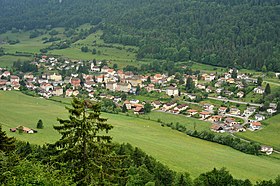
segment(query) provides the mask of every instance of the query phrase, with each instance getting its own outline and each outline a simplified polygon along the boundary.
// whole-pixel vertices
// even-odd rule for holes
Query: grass
[[[102,116],[108,118],[108,122],[112,124],[114,128],[111,132],[114,141],[131,143],[133,146],[137,146],[174,170],[183,172],[188,171],[194,178],[201,173],[216,168],[226,167],[236,177],[242,179],[248,178],[254,181],[265,179],[274,179],[280,171],[280,161],[279,159],[262,156],[255,156],[244,154],[229,147],[191,137],[166,127],[161,127],[159,123],[138,118],[103,113]],[[0,91],[0,116],[3,129],[7,131],[8,135],[13,136],[21,140],[31,141],[31,143],[42,144],[56,141],[59,137],[58,133],[51,128],[56,123],[56,117],[60,117],[64,118],[68,116],[63,104],[39,98],[35,98],[24,95],[18,92],[6,92]],[[40,130],[37,134],[21,134],[8,132],[9,128],[21,125],[33,128],[36,126],[38,119],[42,119],[44,124],[44,129]],[[176,116],[166,114],[152,113],[148,117],[161,117],[162,120],[173,120]],[[182,123],[187,122],[190,118],[177,117]]]
[[[218,74],[226,72],[226,68],[214,66],[200,63],[193,62],[193,65],[190,67],[194,70],[200,70],[201,72],[208,73],[215,73],[217,72]]]
[[[112,62],[112,64],[111,65],[115,63],[121,68],[127,65],[135,65],[135,66],[139,65],[139,62],[136,62],[136,53],[134,53],[127,50],[129,49],[133,49],[137,50],[137,48],[132,46],[126,46],[118,44],[110,44],[110,47],[104,43],[104,41],[100,38],[102,34],[102,31],[98,31],[95,33],[91,34],[86,38],[83,40],[79,40],[73,44],[72,44],[70,48],[68,48],[60,50],[56,50],[50,51],[50,53],[67,57],[71,59],[75,59],[90,60],[94,59],[99,60],[107,60]],[[87,46],[91,52],[93,48],[100,52],[97,54],[93,54],[90,52],[84,53],[86,52],[81,52],[81,48],[83,46]]]
[[[47,36],[47,34],[34,38],[30,39],[29,36],[30,36],[30,32],[28,31],[24,32],[14,33],[9,32],[0,35],[0,39],[4,39],[8,38],[13,40],[17,39],[21,42],[13,45],[5,44],[2,45],[2,48],[3,46],[5,52],[8,53],[24,52],[33,54],[36,53],[40,53],[40,49],[44,48],[50,45],[50,43],[46,44],[43,44],[42,38]]]
[[[31,60],[31,58],[27,57],[18,56],[4,55],[5,56],[0,56],[0,67],[6,67],[10,68],[13,64],[13,62],[20,60],[20,61],[24,61]]]
[[[79,40],[71,45],[70,48],[63,49],[59,50],[53,50],[49,51],[49,54],[58,55],[62,56],[66,58],[80,60],[90,60],[94,59],[101,60],[107,60],[112,62],[108,65],[112,66],[115,62],[121,68],[125,66],[130,65],[138,66],[146,62],[142,61],[136,61],[136,53],[129,50],[133,50],[137,51],[137,47],[131,46],[126,46],[118,44],[105,44],[103,40],[101,39],[102,31],[98,31],[95,33],[91,34],[83,40]],[[18,40],[21,42],[13,45],[7,44],[1,45],[6,53],[13,54],[20,52],[29,53],[31,54],[40,53],[40,49],[45,48],[51,45],[51,43],[43,43],[42,38],[46,37],[50,39],[49,31],[43,30],[39,31],[45,31],[45,34],[35,38],[29,39],[30,31],[14,33],[10,32],[5,33],[0,35],[0,40],[4,40],[9,39],[14,40]],[[96,54],[92,54],[91,52],[81,52],[81,46],[88,46],[90,51],[94,48],[98,51],[100,51]],[[60,33],[54,37],[60,37],[63,41],[66,37],[63,33],[65,28],[54,28],[54,29]],[[83,25],[78,29],[84,29],[89,28],[89,25]]]
[[[267,145],[272,146],[277,149],[280,150],[280,126],[279,119],[280,121],[280,116],[279,114],[277,115],[272,117],[264,121],[265,126],[264,127],[263,129],[258,131],[252,132],[248,131],[244,133],[238,133],[237,135],[241,137],[242,137]]]
[[[187,117],[183,115],[176,115],[168,113],[154,111],[146,115],[140,116],[141,117],[155,121],[158,121],[158,119],[165,123],[170,123],[172,122],[175,126],[177,122],[178,123],[185,126],[187,129],[188,130],[193,130],[195,129],[199,131],[208,130],[210,129],[211,123],[200,120],[193,118]]]

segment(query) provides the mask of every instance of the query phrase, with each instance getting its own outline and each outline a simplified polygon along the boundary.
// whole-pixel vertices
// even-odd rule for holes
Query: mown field
[[[90,60],[94,59],[99,60],[107,60],[112,62],[111,67],[115,62],[119,67],[123,67],[127,65],[139,65],[139,61],[136,61],[136,53],[132,51],[138,48],[131,46],[127,46],[116,44],[105,44],[103,40],[99,38],[102,34],[101,30],[96,32],[90,35],[83,40],[79,40],[72,44],[69,48],[57,50],[50,50],[48,54],[64,56],[66,58],[78,60]],[[18,52],[33,54],[40,53],[40,49],[46,48],[52,44],[51,42],[47,43],[43,43],[43,38],[50,38],[49,31],[43,30],[39,30],[45,33],[35,38],[29,38],[31,31],[23,31],[16,33],[8,32],[0,35],[0,40],[19,40],[20,42],[12,45],[8,44],[4,44],[0,45],[0,47],[3,47],[5,52],[10,54],[14,54]],[[54,36],[60,38],[63,40],[68,38],[64,34],[64,28],[54,28],[53,30],[58,31],[58,35]],[[82,46],[87,46],[90,51],[88,52],[82,52],[81,49]],[[83,25],[77,29],[88,29],[91,27],[88,25]],[[97,54],[92,54],[91,50],[96,48]],[[145,63],[143,60],[141,63]]]
[[[219,168],[226,167],[236,178],[248,178],[254,181],[262,179],[270,179],[275,178],[280,171],[280,160],[263,156],[254,156],[245,154],[228,147],[198,139],[190,137],[167,127],[161,127],[159,123],[138,118],[102,113],[103,117],[109,118],[108,122],[112,124],[114,128],[111,133],[115,142],[127,142],[139,147],[149,154],[176,171],[187,171],[194,177],[203,172],[210,170],[215,167]],[[0,91],[0,113],[1,123],[9,136],[14,136],[21,140],[29,141],[36,144],[43,144],[47,142],[51,143],[58,139],[60,135],[52,129],[53,125],[57,124],[56,119],[58,117],[67,118],[67,112],[62,104],[40,98],[35,98],[24,95],[18,92],[6,92]],[[36,134],[21,134],[9,132],[9,128],[23,125],[28,127],[35,128],[38,119],[42,119],[45,127]],[[172,121],[174,118],[169,115],[159,115],[155,114],[155,118],[160,117],[164,120]],[[188,123],[188,118],[181,118],[182,122]],[[153,117],[151,113],[150,117]]]
[[[8,67],[8,68],[12,66],[13,64],[13,62],[18,61],[27,61],[32,59],[29,57],[17,56],[3,55],[5,56],[0,56],[0,67]]]
[[[263,144],[272,146],[278,150],[280,150],[280,116],[279,114],[277,115],[272,117],[268,119],[263,122],[265,126],[262,130],[257,131],[253,132],[248,131],[244,133],[238,133],[238,136],[252,140]]]

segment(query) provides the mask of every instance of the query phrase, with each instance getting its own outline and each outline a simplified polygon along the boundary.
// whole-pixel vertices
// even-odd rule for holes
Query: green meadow
[[[27,61],[32,59],[29,57],[17,56],[3,55],[5,56],[0,56],[0,67],[8,67],[8,68],[12,66],[13,64],[13,62],[18,61]]]
[[[10,31],[8,32],[0,35],[0,39],[9,39],[14,40],[18,39],[20,42],[16,44],[11,45],[9,44],[5,44],[1,45],[6,53],[14,54],[17,52],[23,52],[32,54],[39,53],[40,53],[40,49],[44,48],[50,45],[50,43],[46,44],[43,44],[42,38],[47,36],[45,34],[41,36],[34,38],[30,39],[29,36],[30,36],[30,32],[28,31],[24,32],[12,33]]]
[[[253,181],[264,179],[270,179],[275,178],[280,171],[280,160],[275,158],[264,156],[254,156],[242,153],[229,147],[190,137],[177,131],[171,129],[167,127],[162,127],[158,122],[134,117],[128,117],[124,115],[118,115],[102,113],[103,117],[108,118],[108,122],[112,124],[115,128],[109,133],[113,136],[113,140],[120,143],[127,142],[142,149],[147,153],[151,155],[161,162],[167,165],[171,168],[177,171],[188,171],[193,177],[197,176],[201,173],[212,169],[215,167],[219,168],[226,167],[235,177],[243,179],[248,178]],[[53,125],[57,125],[56,117],[66,118],[68,115],[64,105],[60,103],[39,98],[31,97],[24,95],[19,92],[8,92],[0,91],[0,112],[1,124],[9,136],[14,136],[20,140],[28,141],[35,144],[40,144],[51,143],[55,141],[59,138],[59,134],[52,129]],[[21,134],[9,132],[9,128],[15,127],[19,125],[23,125],[35,129],[38,119],[42,119],[44,124],[44,129],[40,129],[37,134]],[[156,118],[161,117],[162,120],[173,121],[173,116],[165,114],[153,113],[148,116]],[[194,122],[189,118],[185,118],[181,117],[181,122],[186,124]]]
[[[140,62],[136,60],[136,53],[132,51],[137,51],[137,47],[120,45],[118,44],[105,44],[103,40],[101,39],[102,31],[98,31],[95,33],[91,34],[83,40],[79,40],[71,44],[69,48],[63,49],[51,50],[47,53],[53,55],[58,55],[63,57],[75,60],[90,60],[94,59],[99,60],[107,60],[112,62],[111,67],[115,62],[121,68],[127,65],[132,65],[137,66],[141,63],[144,63],[144,61]],[[35,38],[29,38],[31,31],[21,31],[16,33],[8,32],[0,35],[0,40],[19,40],[20,42],[16,44],[10,45],[9,43],[0,45],[0,47],[4,48],[5,53],[14,54],[20,52],[24,53],[33,54],[40,53],[40,49],[46,48],[53,43],[43,43],[43,38],[45,37],[50,38],[49,31],[43,30],[39,30],[45,33]],[[64,28],[54,28],[53,30],[58,31],[58,35],[54,36],[60,38],[63,40],[68,38],[64,34]],[[82,46],[86,46],[89,48],[89,52],[82,52],[81,49]],[[77,29],[87,29],[90,27],[88,25],[83,25]],[[92,55],[92,49],[96,49],[97,53]],[[0,58],[0,66],[2,61]],[[8,64],[6,61],[5,65]],[[17,57],[14,58],[17,59]]]
[[[63,49],[50,51],[50,54],[60,55],[71,59],[75,59],[90,60],[94,59],[99,60],[107,60],[117,64],[121,67],[128,65],[139,65],[136,61],[136,54],[127,50],[130,48],[130,49],[134,49],[136,50],[138,48],[131,46],[125,46],[117,44],[114,44],[106,45],[102,39],[100,39],[101,35],[102,35],[102,31],[97,31],[97,32],[89,35],[89,36],[82,40],[78,40],[78,41],[72,44],[70,48]],[[86,46],[89,48],[89,52],[82,52],[81,49],[82,46]],[[92,54],[92,53],[93,48],[97,50],[97,54]]]

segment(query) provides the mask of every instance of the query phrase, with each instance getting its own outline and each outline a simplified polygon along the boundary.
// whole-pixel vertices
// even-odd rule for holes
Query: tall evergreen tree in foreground
[[[111,137],[106,133],[114,127],[106,123],[107,119],[101,118],[100,115],[100,105],[90,101],[73,98],[72,105],[73,108],[66,108],[70,114],[69,119],[58,119],[60,126],[54,126],[54,129],[58,131],[61,135],[61,139],[49,146],[55,149],[54,162],[60,162],[59,166],[63,166],[70,171],[75,174],[75,181],[81,184],[93,184],[104,185],[104,179],[107,166],[102,165],[106,165],[109,158]]]
[[[0,151],[7,152],[11,151],[15,149],[15,139],[13,138],[7,137],[6,133],[3,130],[2,132],[2,127],[0,124]]]

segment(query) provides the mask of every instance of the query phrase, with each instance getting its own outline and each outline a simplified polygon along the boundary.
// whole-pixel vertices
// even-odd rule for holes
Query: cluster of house
[[[79,88],[83,88],[88,92],[88,96],[92,97],[94,91],[93,87],[100,83],[107,89],[111,91],[118,91],[130,93],[135,93],[139,87],[144,88],[149,92],[153,91],[164,92],[169,96],[179,96],[180,93],[176,83],[170,84],[170,80],[180,81],[175,79],[175,75],[168,76],[164,74],[146,75],[135,75],[133,72],[120,70],[115,70],[106,66],[102,66],[102,62],[97,62],[95,63],[91,62],[90,67],[91,72],[96,75],[82,74],[82,75],[75,73],[68,77],[62,77],[62,75],[55,73],[49,73],[43,74],[39,77],[36,77],[31,73],[24,74],[23,79],[26,83],[26,88],[33,90],[38,90],[39,94],[45,97],[65,95],[66,96],[79,95]],[[252,79],[248,76],[244,74],[238,74],[236,79],[232,78],[233,69],[230,69],[229,72],[225,73],[221,76],[217,76],[216,74],[208,74],[206,73],[201,75],[201,79],[198,79],[199,75],[190,75],[184,74],[183,79],[186,84],[188,78],[191,78],[196,88],[209,93],[215,93],[219,94],[223,93],[227,96],[232,96],[234,93],[224,88],[223,83],[235,84],[239,91],[236,94],[239,98],[244,96],[242,80],[249,82],[256,82],[256,79]],[[44,56],[37,62],[31,62],[41,68],[47,69],[49,71],[71,70],[78,71],[80,67],[84,65],[82,61],[67,61],[59,62],[56,58]],[[18,90],[20,86],[19,82],[21,79],[17,76],[13,75],[8,71],[2,71],[0,68],[0,76],[6,78],[1,78],[0,85],[0,89],[9,90],[11,89]],[[254,92],[262,95],[264,91],[262,87],[255,87]],[[186,95],[191,99],[196,99],[195,95],[183,94]],[[71,87],[67,89],[63,89],[65,85],[71,83]],[[213,86],[207,85],[213,81],[217,82]],[[156,88],[157,85],[161,85],[162,89]]]
[[[12,75],[10,71],[6,71],[5,69],[0,68],[0,90],[19,90],[20,86],[20,78],[18,76]]]
[[[191,109],[187,104],[178,104],[174,102],[163,103],[159,101],[155,101],[151,103],[153,107],[163,112],[167,112],[175,114],[179,114],[182,113],[188,116],[200,118],[202,120],[208,121],[212,123],[211,130],[215,132],[242,132],[247,129],[253,131],[261,129],[262,126],[261,121],[265,119],[265,116],[258,113],[256,107],[248,106],[246,110],[242,114],[239,108],[233,107],[230,108],[224,107],[215,108],[215,106],[211,104],[206,103],[200,105],[202,109],[200,111],[195,109]],[[240,123],[236,118],[240,118],[245,122]]]
[[[33,129],[27,128],[29,127],[22,126],[18,126],[15,128],[11,128],[10,130],[11,132],[15,132],[19,130],[22,130],[22,132],[29,134],[37,133],[38,131]]]

